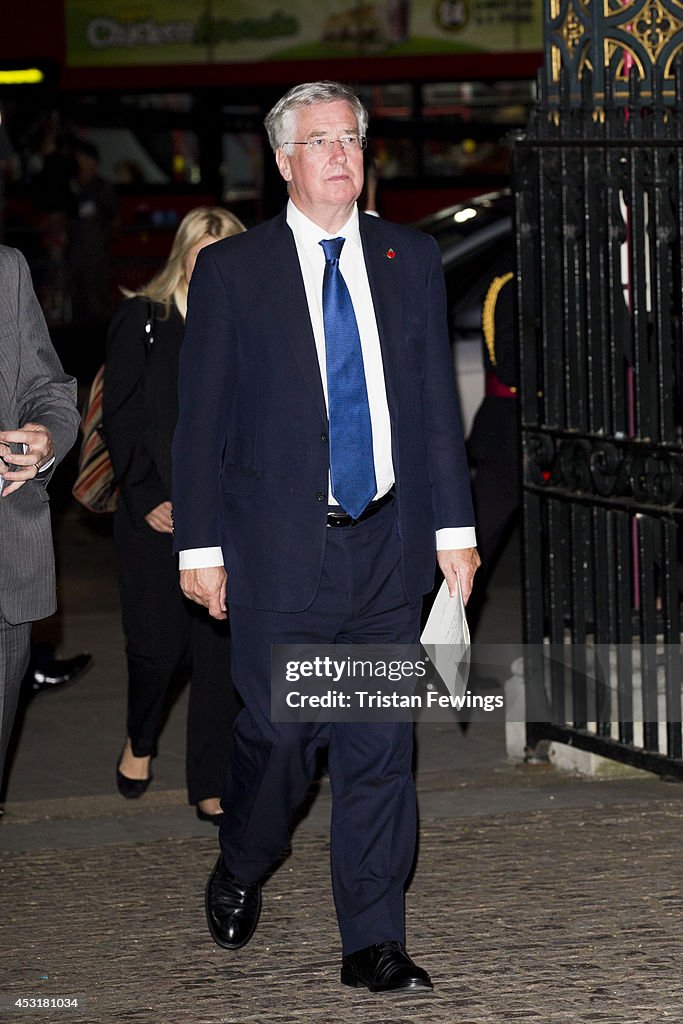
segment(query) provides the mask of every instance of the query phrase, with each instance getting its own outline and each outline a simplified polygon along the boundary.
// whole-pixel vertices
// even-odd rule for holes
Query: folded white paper
[[[458,583],[456,595],[451,599],[446,581],[444,580],[437,595],[421,637],[421,643],[446,687],[451,697],[464,694],[469,673],[470,653],[470,635],[461,591]]]

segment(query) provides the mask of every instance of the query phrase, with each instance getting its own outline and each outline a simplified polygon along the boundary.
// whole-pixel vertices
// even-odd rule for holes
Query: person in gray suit
[[[80,419],[76,403],[76,380],[65,374],[51,342],[24,257],[16,250],[0,245],[0,774],[1,778],[21,683],[29,658],[31,623],[54,613],[56,606],[55,574],[48,497],[46,486],[57,464],[75,442]]]

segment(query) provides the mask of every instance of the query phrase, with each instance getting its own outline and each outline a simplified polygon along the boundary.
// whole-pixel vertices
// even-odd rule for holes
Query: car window
[[[454,259],[445,269],[451,340],[456,341],[463,338],[470,338],[481,333],[481,319],[483,303],[490,284],[493,277],[506,272],[512,268],[513,255],[512,240],[508,238],[489,241],[486,245],[469,253],[463,259]]]
[[[498,193],[472,200],[471,205],[463,203],[424,218],[414,226],[433,235],[441,250],[447,289],[451,342],[476,339],[481,335],[481,318],[484,299],[493,277],[511,270],[514,257],[512,235],[512,197],[506,193]]]

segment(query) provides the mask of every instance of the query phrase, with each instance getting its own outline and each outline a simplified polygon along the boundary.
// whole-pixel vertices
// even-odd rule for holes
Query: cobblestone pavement
[[[435,993],[418,997],[386,997],[346,988],[339,984],[339,949],[328,874],[328,841],[320,822],[296,832],[291,856],[266,884],[261,922],[252,943],[232,955],[214,946],[203,913],[203,886],[216,854],[215,835],[99,845],[0,854],[0,889],[2,896],[0,991],[3,1021],[21,1020],[145,1024],[426,1024],[599,1024],[680,1024],[683,1020],[683,907],[680,851],[683,832],[683,801],[676,786],[655,799],[472,817],[422,819],[418,867],[408,894],[409,951],[433,974]],[[84,999],[80,1009],[16,1010],[15,999],[75,997]]]

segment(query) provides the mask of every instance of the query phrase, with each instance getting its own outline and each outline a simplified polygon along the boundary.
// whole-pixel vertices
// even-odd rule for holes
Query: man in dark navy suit
[[[318,82],[296,87],[280,100],[266,118],[267,132],[290,197],[283,214],[243,235],[216,243],[201,253],[193,276],[180,372],[180,414],[174,445],[174,518],[183,592],[221,619],[230,605],[234,678],[245,706],[236,722],[234,750],[220,836],[221,854],[207,884],[207,917],[214,940],[228,950],[242,947],[253,935],[260,911],[260,882],[287,845],[292,815],[307,795],[319,747],[326,746],[333,799],[331,850],[333,891],[343,947],[342,982],[376,991],[432,988],[429,975],[411,960],[404,947],[404,886],[413,861],[416,835],[411,722],[277,724],[270,717],[270,645],[299,643],[400,644],[417,642],[422,598],[433,586],[435,555],[453,593],[458,581],[466,601],[478,563],[469,485],[447,330],[445,292],[438,248],[431,237],[357,212],[368,114],[353,92],[338,83]]]

